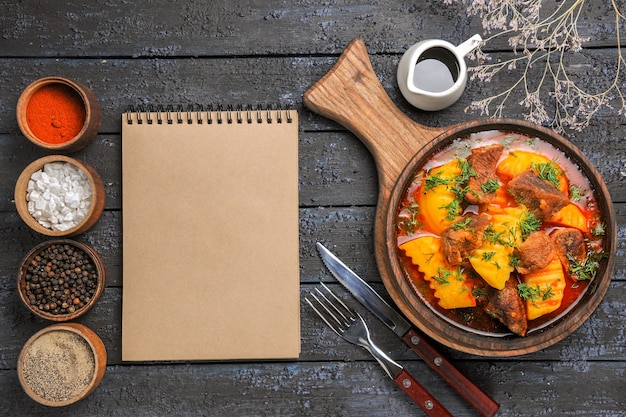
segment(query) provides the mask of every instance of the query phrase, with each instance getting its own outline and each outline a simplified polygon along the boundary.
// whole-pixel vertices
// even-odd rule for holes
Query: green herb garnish
[[[442,268],[438,268],[437,275],[433,276],[433,278],[438,284],[443,285],[449,284],[449,277],[454,274],[453,273],[453,272],[447,269]]]
[[[522,239],[524,240],[533,232],[537,230],[541,227],[542,223],[534,214],[529,211],[524,211],[520,218],[519,224],[522,235]]]
[[[481,189],[483,193],[488,194],[496,192],[500,187],[500,183],[495,179],[489,179],[489,180],[481,185]]]
[[[483,252],[481,257],[483,261],[488,261],[492,259],[495,255],[496,253],[495,251],[491,251],[489,252]]]
[[[573,202],[579,201],[583,198],[584,194],[584,192],[581,188],[581,187],[575,185],[571,185],[569,190],[570,198]]]
[[[605,224],[601,223],[597,223],[595,227],[593,227],[590,231],[592,235],[597,236],[604,236],[605,234],[606,227]]]
[[[458,183],[462,184],[468,181],[470,177],[476,177],[477,175],[476,171],[472,168],[467,159],[458,159],[459,166],[461,170],[461,173],[457,180]]]
[[[467,217],[457,222],[451,226],[453,230],[457,231],[462,229],[466,229],[469,224],[471,221],[472,220],[471,217]]]
[[[503,244],[502,238],[503,232],[496,232],[494,229],[492,223],[485,228],[483,235],[483,238],[488,242],[494,244],[498,243]]]
[[[582,262],[578,262],[570,253],[565,254],[569,262],[569,270],[571,275],[576,277],[579,280],[592,280],[594,277],[600,264],[600,261],[609,255],[605,252],[590,252]]]
[[[495,231],[492,224],[488,225],[483,234],[483,239],[489,243],[494,244],[499,244],[504,246],[513,247],[516,239],[515,232],[514,228],[507,227],[507,230],[498,232]],[[509,240],[505,240],[508,234]]]
[[[524,300],[528,300],[533,302],[540,301],[545,301],[555,296],[551,286],[547,284],[542,289],[539,285],[531,286],[526,283],[520,283],[517,287],[518,295]]]
[[[552,184],[558,189],[560,185],[560,181],[559,176],[563,174],[562,170],[552,161],[547,163],[539,163],[537,164],[533,162],[531,165],[531,169],[542,179]]]
[[[460,266],[454,271],[440,267],[437,271],[437,275],[433,276],[433,278],[438,284],[442,285],[449,284],[449,278],[455,278],[459,281],[464,281],[462,274],[462,270]]]
[[[472,295],[476,298],[482,297],[486,295],[486,291],[482,288],[473,288],[472,291]]]
[[[455,198],[451,203],[445,206],[441,207],[441,208],[447,209],[448,213],[445,218],[445,220],[449,220],[450,221],[455,219],[457,215],[459,215],[461,211],[461,207],[460,205],[461,201],[457,198]]]
[[[409,216],[403,215],[398,216],[398,224],[404,231],[407,235],[411,235],[418,229],[422,227],[422,223],[418,220],[419,214],[419,205],[415,202],[413,202],[409,205],[405,209]]]
[[[436,172],[438,173],[428,176],[426,176],[425,181],[424,188],[424,192],[427,192],[438,186],[443,185],[449,185],[453,180],[449,178],[444,178],[441,176],[441,172]]]

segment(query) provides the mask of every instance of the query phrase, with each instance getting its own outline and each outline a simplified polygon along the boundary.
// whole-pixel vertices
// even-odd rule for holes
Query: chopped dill
[[[426,261],[426,265],[427,263],[428,265],[433,258],[435,254],[434,252],[432,253],[426,253],[424,254],[429,256],[428,257]]]
[[[424,186],[424,192],[427,192],[438,186],[443,185],[448,185],[453,181],[449,178],[444,178],[441,176],[441,172],[437,172],[437,173],[432,175],[426,176]]]
[[[463,281],[465,280],[462,275],[462,271],[460,265],[455,272],[451,270],[439,267],[437,271],[437,275],[433,276],[433,278],[437,283],[441,285],[445,285],[450,283],[450,278],[455,278],[459,281]]]
[[[464,283],[465,279],[462,274],[462,270],[460,264],[457,268],[456,275],[457,280]]]
[[[437,275],[433,276],[433,278],[438,284],[443,285],[449,284],[449,277],[454,274],[453,273],[452,271],[440,267],[439,269],[438,267]]]
[[[460,200],[461,201],[464,199],[465,195],[469,190],[469,187],[463,187],[458,184],[460,183],[456,183],[451,189],[451,192],[455,195],[456,199]]]
[[[534,149],[538,148],[537,147],[536,140],[536,138],[527,138],[526,141],[525,141],[528,146]]]
[[[472,291],[472,295],[476,298],[486,296],[486,290],[485,292],[484,288],[473,288]]]
[[[581,200],[584,196],[584,192],[581,187],[575,185],[571,185],[569,190],[570,198],[572,201],[576,202]]]
[[[491,243],[497,243],[501,237],[502,233],[500,231],[499,233],[495,231],[492,224],[491,224],[486,227],[486,228],[483,235],[485,240],[486,240]]]
[[[604,223],[597,223],[590,231],[592,235],[597,236],[604,236],[605,234],[606,227]]]
[[[507,148],[511,146],[515,141],[516,137],[515,137],[512,135],[508,135],[503,139],[502,143],[505,148]]]
[[[472,220],[471,217],[467,217],[457,222],[451,226],[453,230],[457,231],[462,229],[466,229],[469,227],[467,227],[471,221]],[[470,228],[469,228],[470,230],[472,229]]]
[[[481,257],[483,261],[488,261],[492,259],[495,255],[496,253],[495,251],[491,251],[489,252],[483,252]]]
[[[527,210],[523,212],[520,218],[519,225],[521,230],[522,236],[523,241],[533,232],[537,230],[541,227],[542,223],[534,214]]]
[[[488,181],[482,184],[481,185],[481,189],[483,193],[488,194],[496,192],[500,187],[500,183],[495,179],[489,179]]]
[[[574,276],[579,280],[592,280],[594,277],[599,267],[599,262],[609,255],[605,252],[590,252],[582,262],[578,262],[570,253],[565,254],[569,262],[569,268],[570,274]]]
[[[504,245],[507,243],[503,241],[502,237],[504,233],[505,232],[496,232],[492,224],[489,224],[485,229],[483,234],[483,238],[488,242],[494,244],[499,243]]]
[[[470,177],[476,177],[477,175],[476,171],[473,169],[467,159],[458,159],[461,172],[460,176],[457,178],[457,182],[462,184],[468,181]]]
[[[422,223],[418,220],[419,214],[419,206],[416,202],[412,202],[409,206],[406,207],[406,212],[409,216],[403,215],[398,216],[398,224],[404,231],[408,235],[414,234],[416,230],[422,227]]]
[[[560,185],[560,181],[559,176],[563,174],[562,170],[552,161],[547,163],[532,163],[531,168],[540,178],[552,184],[558,189]]]
[[[534,287],[526,283],[520,283],[517,287],[518,295],[524,300],[528,300],[533,302],[540,301],[545,301],[555,296],[551,286],[547,284],[543,288],[538,285],[534,286]]]
[[[455,219],[457,215],[459,215],[461,211],[461,207],[460,205],[461,201],[457,198],[455,198],[451,203],[447,205],[442,207],[448,211],[448,213],[445,218],[445,220],[449,220],[450,221]]]

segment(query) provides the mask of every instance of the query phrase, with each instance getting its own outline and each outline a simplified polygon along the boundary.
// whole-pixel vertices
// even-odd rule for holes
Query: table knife
[[[335,278],[351,292],[353,296],[365,306],[396,334],[400,337],[402,341],[419,355],[433,369],[483,417],[493,417],[499,408],[499,404],[472,382],[457,369],[427,341],[423,335],[393,308],[368,284],[348,267],[336,256],[318,241],[317,248],[324,263]]]

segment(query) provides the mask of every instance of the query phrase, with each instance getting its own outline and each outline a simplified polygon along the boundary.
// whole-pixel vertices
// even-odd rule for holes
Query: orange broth
[[[458,158],[465,158],[471,153],[471,149],[498,143],[505,147],[499,163],[512,151],[521,150],[537,153],[543,155],[558,165],[564,172],[570,186],[575,186],[580,192],[580,198],[575,201],[569,200],[579,207],[586,218],[590,231],[603,224],[590,183],[578,167],[560,150],[545,141],[522,134],[497,131],[488,131],[473,134],[468,137],[459,139],[430,158],[414,176],[412,181],[405,189],[401,203],[396,213],[396,247],[419,236],[436,234],[424,227],[420,219],[421,214],[417,213],[418,228],[409,228],[405,225],[407,217],[414,216],[418,193],[422,192],[423,179],[428,171]],[[509,330],[498,321],[484,312],[485,296],[476,296],[477,307],[450,309],[442,308],[422,274],[400,248],[397,252],[406,278],[420,299],[438,314],[459,327],[482,334],[498,337],[512,334]],[[528,322],[528,333],[538,330],[554,322],[571,310],[590,286],[591,280],[575,281],[564,268],[566,285],[561,306],[555,311]],[[476,288],[490,288],[466,261],[461,265]],[[584,233],[587,244],[586,251],[601,251],[603,240],[602,236],[590,233]],[[471,206],[464,202],[462,208],[464,213],[471,212],[478,213],[484,210],[478,206]],[[549,232],[561,226],[544,222],[539,229]],[[507,205],[514,206],[519,204],[511,197],[507,199]],[[501,185],[506,186],[506,182],[500,178]]]

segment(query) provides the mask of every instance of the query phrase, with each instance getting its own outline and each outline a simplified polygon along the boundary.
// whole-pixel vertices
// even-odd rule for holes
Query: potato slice
[[[569,187],[569,182],[564,172],[557,163],[551,160],[545,156],[537,153],[520,150],[516,150],[510,152],[497,166],[496,172],[503,182],[507,182],[525,172],[530,170],[534,167],[540,167],[549,164],[553,164],[556,172],[558,173],[556,176],[559,184],[557,188],[566,195],[568,195]]]
[[[470,263],[474,269],[483,279],[488,284],[495,289],[502,290],[514,269],[511,262],[511,258],[515,247],[521,243],[521,229],[519,225],[520,219],[525,210],[523,207],[511,207],[502,209],[499,213],[492,215],[492,224],[483,232],[483,245],[479,248],[473,251],[469,258]]]
[[[553,214],[548,221],[562,226],[575,228],[585,233],[589,233],[588,219],[577,205],[573,203],[570,203],[557,212]]]
[[[400,247],[405,253],[424,275],[424,279],[429,282],[429,286],[434,292],[435,297],[439,299],[438,304],[445,309],[472,307],[476,306],[476,300],[472,293],[471,283],[468,282],[466,274],[459,268],[451,266],[446,260],[441,250],[441,239],[434,236],[422,236],[404,243]]]
[[[462,172],[457,159],[440,166],[432,169],[426,174],[417,199],[420,209],[421,218],[426,229],[438,235],[460,218],[461,213],[455,212],[455,207],[459,201],[453,190],[456,185],[457,179]]]
[[[553,312],[559,308],[563,299],[566,283],[561,262],[556,255],[548,266],[532,273],[523,275],[523,282],[531,292],[531,296],[524,297],[526,302],[528,320],[533,320],[546,314]]]

